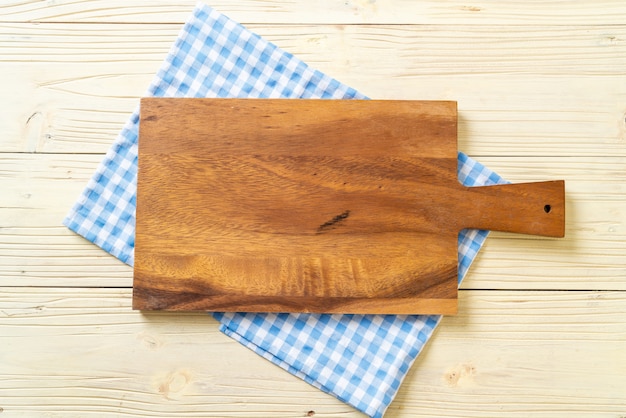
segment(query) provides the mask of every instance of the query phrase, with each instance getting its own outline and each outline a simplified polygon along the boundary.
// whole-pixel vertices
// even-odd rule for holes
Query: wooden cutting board
[[[182,99],[148,98],[141,100],[133,305],[135,309],[284,312],[450,314],[457,312],[457,236],[462,228],[477,228],[558,237],[564,234],[564,183],[560,181],[468,188],[457,181],[457,117],[456,102],[252,99]]]

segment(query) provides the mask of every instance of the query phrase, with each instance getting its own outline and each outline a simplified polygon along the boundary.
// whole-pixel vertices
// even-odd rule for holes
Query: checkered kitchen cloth
[[[373,417],[381,417],[396,394],[405,375],[440,321],[438,316],[279,314],[257,313],[216,313],[223,332],[262,356],[311,384]],[[147,96],[184,97],[219,97],[365,99],[363,95],[318,71],[204,4],[198,4],[186,23],[148,90]],[[64,222],[71,229],[128,264],[133,265],[138,124],[138,110],[130,118]],[[484,185],[504,182],[499,176],[459,152],[459,180],[466,185]],[[467,230],[459,235],[459,281],[463,278],[486,237],[487,231]]]

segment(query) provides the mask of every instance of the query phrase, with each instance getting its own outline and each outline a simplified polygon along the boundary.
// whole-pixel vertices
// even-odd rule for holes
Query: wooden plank
[[[478,159],[514,182],[523,182],[562,178],[566,180],[567,211],[566,238],[562,240],[529,238],[519,235],[492,233],[463,286],[469,288],[526,289],[626,289],[626,159],[619,157],[534,158],[518,157],[482,157]],[[0,251],[0,285],[9,286],[33,285],[44,286],[132,286],[132,269],[62,226],[62,220],[91,176],[102,156],[97,155],[13,154],[0,154]]]
[[[488,27],[465,25],[368,25],[322,26],[300,24],[276,25],[254,24],[249,29],[286,50],[300,56],[309,64],[324,63],[340,68],[358,66],[361,72],[372,74],[384,69],[404,77],[415,75],[456,75],[468,71],[473,75],[492,74],[585,75],[621,75],[626,61],[626,24],[610,26],[589,25],[581,26],[505,26],[492,25]],[[182,27],[178,24],[71,24],[0,23],[0,46],[2,62],[41,63],[50,64],[64,62],[112,64],[112,68],[125,64],[133,68],[148,61],[163,60]],[[99,92],[107,92],[102,85]]]
[[[347,406],[272,365],[218,332],[216,322],[206,314],[140,313],[132,311],[130,289],[0,288],[0,313],[1,407],[10,417],[79,416],[95,415],[156,416],[304,416],[311,411],[320,416],[362,416]],[[446,318],[411,370],[385,417],[458,416],[475,417],[523,416],[562,417],[581,416],[613,417],[622,414],[626,405],[624,397],[626,358],[626,292],[506,292],[461,291],[460,314]]]
[[[19,286],[74,286],[82,283],[86,286],[131,286],[132,268],[67,229],[61,223],[102,159],[102,155],[20,154],[0,153],[0,256],[0,287],[13,283]]]
[[[323,24],[397,24],[401,23],[428,24],[469,24],[482,25],[505,24],[560,24],[564,25],[611,24],[622,24],[626,9],[622,1],[616,0],[585,1],[566,5],[556,0],[544,1],[540,3],[520,3],[510,0],[495,3],[484,0],[461,3],[451,0],[436,1],[404,2],[400,0],[354,0],[338,2],[330,0],[317,1],[313,4],[281,0],[262,1],[246,0],[235,2],[224,0],[209,1],[212,7],[243,23],[273,23],[288,24],[293,22]],[[0,12],[3,21],[72,22],[172,22],[181,23],[187,18],[197,1],[193,0],[174,1],[168,0],[158,0],[147,3],[136,0],[129,1],[119,0],[59,0],[52,2],[24,2],[17,0],[10,0],[3,3]]]
[[[55,227],[59,225],[94,173],[103,157],[102,155],[80,155],[20,154],[0,153],[0,206],[1,228],[7,228],[19,226],[42,227]]]
[[[253,29],[322,70],[374,98],[389,99],[457,100],[459,104],[459,149],[475,155],[626,155],[626,107],[626,84],[623,70],[626,66],[626,26],[555,27],[408,26],[257,26]],[[12,81],[5,84],[6,102],[5,117],[0,120],[0,152],[105,152],[142,96],[179,30],[179,25],[137,25],[73,24],[71,30],[61,24],[3,24],[0,28],[0,77]]]

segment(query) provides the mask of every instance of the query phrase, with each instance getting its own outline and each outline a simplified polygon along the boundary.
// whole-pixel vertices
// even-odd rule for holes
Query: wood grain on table
[[[626,109],[626,3],[615,0],[560,2],[350,1],[316,3],[277,1],[215,1],[211,5],[321,70],[376,99],[458,100],[459,148],[513,182],[566,179],[566,239],[559,240],[492,233],[459,291],[459,316],[447,317],[414,365],[386,415],[390,417],[439,416],[479,417],[526,416],[557,417],[620,417],[626,415]],[[362,416],[349,407],[283,371],[217,332],[217,323],[205,314],[138,313],[131,310],[132,269],[72,233],[60,223],[148,86],[195,1],[105,1],[101,0],[26,2],[9,0],[0,5],[0,78],[2,82],[0,160],[0,416],[18,417],[151,416]]]

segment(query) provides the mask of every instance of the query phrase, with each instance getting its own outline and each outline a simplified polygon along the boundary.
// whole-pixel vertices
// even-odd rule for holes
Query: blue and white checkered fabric
[[[220,321],[223,332],[291,373],[373,417],[381,417],[394,397],[403,379],[440,320],[438,316],[274,314],[257,314],[219,313],[214,316]],[[362,94],[311,68],[298,59],[205,5],[198,4],[180,34],[147,92],[147,96],[190,97],[312,98],[353,99],[366,98]],[[133,265],[138,123],[138,111],[135,110],[63,224],[128,264]],[[459,180],[466,185],[484,185],[504,182],[499,176],[463,154],[459,152]],[[487,235],[486,231],[466,230],[459,235],[459,282],[463,278]]]

